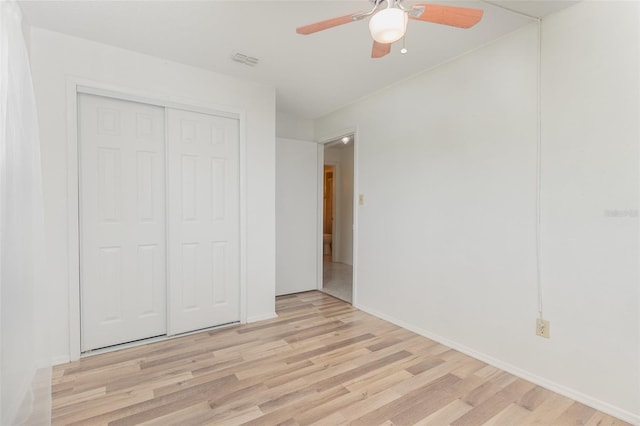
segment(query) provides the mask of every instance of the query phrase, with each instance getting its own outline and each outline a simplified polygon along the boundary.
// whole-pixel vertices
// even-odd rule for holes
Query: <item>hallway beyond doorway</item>
[[[332,262],[330,256],[324,256],[323,263],[323,286],[322,291],[330,295],[349,303],[352,303],[353,296],[352,283],[353,269],[351,265],[336,262]]]

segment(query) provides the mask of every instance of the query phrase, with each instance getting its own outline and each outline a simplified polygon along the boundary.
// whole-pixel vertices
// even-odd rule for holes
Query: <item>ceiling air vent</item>
[[[236,62],[252,67],[257,65],[259,63],[259,59],[251,56],[246,55],[241,53],[236,52],[232,54],[231,59]]]

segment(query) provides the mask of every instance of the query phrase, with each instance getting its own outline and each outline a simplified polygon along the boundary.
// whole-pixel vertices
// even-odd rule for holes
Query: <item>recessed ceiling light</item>
[[[349,142],[350,138],[346,136],[342,138],[342,140],[343,144],[347,144]]]

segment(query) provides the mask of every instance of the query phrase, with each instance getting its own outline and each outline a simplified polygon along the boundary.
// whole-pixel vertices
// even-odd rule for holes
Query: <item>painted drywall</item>
[[[274,316],[275,278],[275,90],[271,87],[259,85],[164,60],[37,28],[31,30],[31,64],[39,115],[42,150],[46,234],[50,276],[49,280],[52,289],[51,310],[54,314],[52,322],[52,349],[55,361],[63,361],[69,358],[69,311],[74,308],[69,306],[69,256],[78,255],[69,252],[67,223],[70,212],[67,197],[67,78],[75,77],[110,85],[155,97],[189,104],[227,106],[246,112],[246,182],[247,194],[246,217],[247,248],[247,313],[249,320]]]
[[[353,141],[346,145],[337,145],[326,147],[324,153],[324,160],[325,164],[337,165],[339,171],[334,178],[336,205],[335,218],[339,229],[332,243],[334,252],[334,261],[350,265],[353,264],[353,195],[354,182],[353,178],[354,162],[354,150]]]
[[[305,141],[313,141],[315,136],[314,121],[310,119],[306,119],[298,117],[292,114],[280,111],[276,111],[276,136],[280,138]]]
[[[638,20],[638,2],[584,2],[543,20],[542,87],[542,282],[545,317],[552,322],[549,341],[533,334],[537,313],[536,270],[536,179],[537,31],[534,25],[317,120],[317,140],[344,128],[358,128],[358,183],[366,204],[358,209],[358,306],[629,421],[640,422],[638,283]]]
[[[318,145],[313,142],[277,138],[276,144],[276,294],[281,295],[317,289],[317,274],[318,238],[317,231]]]
[[[640,135],[640,31],[640,2],[586,2],[545,20],[543,30],[543,60],[542,241],[545,314],[551,321],[553,337],[548,349],[555,359],[546,366],[553,379],[636,414],[640,423],[639,283],[638,216],[639,188],[638,159]]]

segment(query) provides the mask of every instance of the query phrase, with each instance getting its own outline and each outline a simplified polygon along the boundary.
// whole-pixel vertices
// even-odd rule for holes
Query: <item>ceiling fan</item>
[[[392,43],[399,40],[404,36],[408,19],[416,20],[463,28],[470,28],[481,20],[484,10],[422,3],[414,4],[409,7],[402,6],[402,0],[370,0],[374,7],[368,12],[360,12],[329,19],[300,27],[296,29],[297,34],[307,35],[348,23],[362,20],[370,16],[369,29],[374,40],[371,58],[381,58],[390,53]],[[379,8],[384,2],[388,3],[386,8]]]

